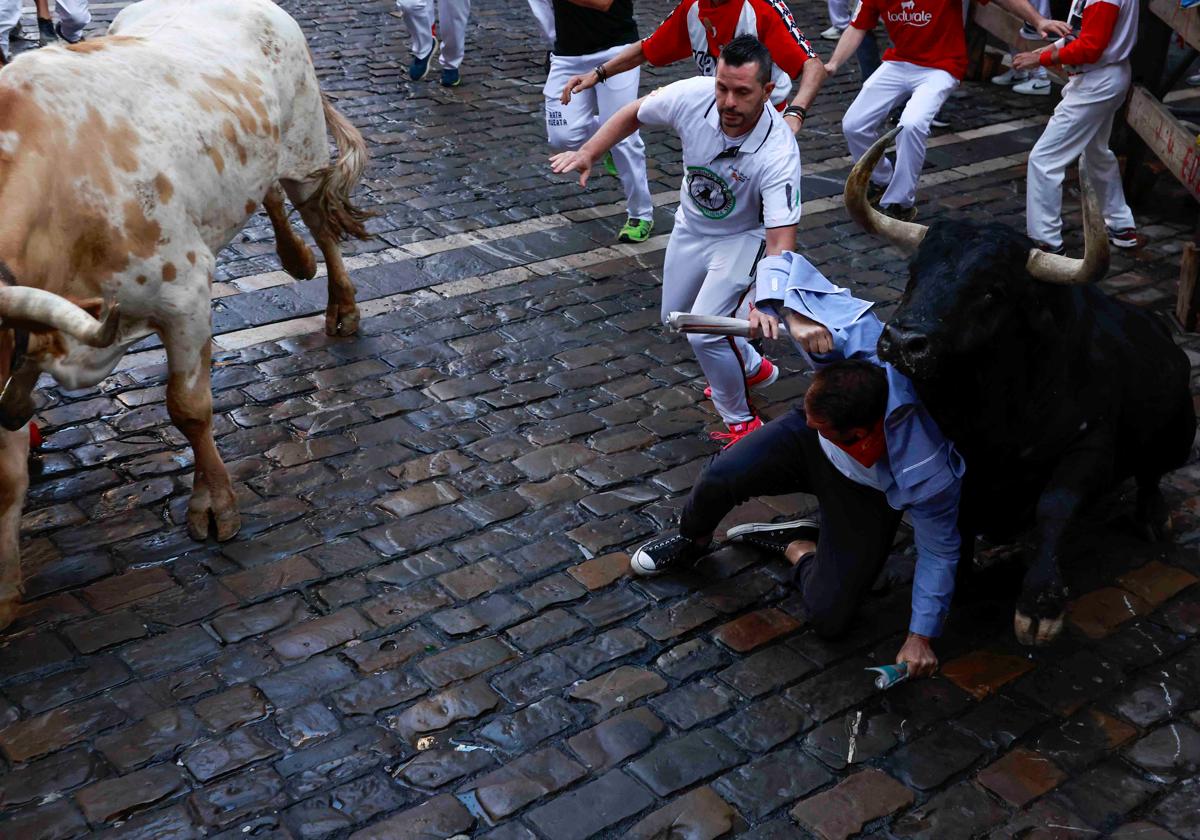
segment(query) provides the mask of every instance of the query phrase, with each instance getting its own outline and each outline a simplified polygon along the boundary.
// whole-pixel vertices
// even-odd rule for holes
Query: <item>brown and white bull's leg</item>
[[[28,426],[15,431],[0,430],[0,630],[9,625],[15,616],[20,594],[21,575],[19,545],[19,525],[28,482],[28,471],[29,433]]]
[[[1083,509],[1096,495],[1097,489],[1112,486],[1114,444],[1108,436],[1091,435],[1063,456],[1038,501],[1036,512],[1037,541],[1033,563],[1026,573],[1014,616],[1014,629],[1019,641],[1026,645],[1043,645],[1051,643],[1062,632],[1063,616],[1068,594],[1064,581],[1062,566],[1069,555],[1068,545]]]
[[[241,528],[236,499],[228,473],[215,445],[212,432],[211,339],[206,335],[197,335],[196,324],[181,325],[179,330],[164,330],[162,337],[168,356],[167,406],[172,421],[188,440],[194,453],[195,470],[187,517],[188,529],[194,539],[205,540],[210,534],[210,519],[215,522],[217,539],[223,541],[234,537]]]
[[[297,279],[307,280],[313,278],[317,271],[317,264],[310,248],[299,236],[289,221],[284,199],[284,194],[279,184],[273,184],[262,201],[272,225],[276,241],[276,250],[284,270]]]
[[[340,249],[340,239],[335,225],[331,225],[319,196],[310,185],[292,181],[283,181],[282,184],[293,204],[298,210],[321,250],[326,265],[329,298],[327,306],[325,332],[331,336],[348,336],[357,333],[360,317],[355,298],[355,291],[344,264]]]

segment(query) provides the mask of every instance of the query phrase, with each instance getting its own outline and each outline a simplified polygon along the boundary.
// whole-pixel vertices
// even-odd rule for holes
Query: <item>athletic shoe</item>
[[[18,22],[9,32],[9,39],[10,43],[20,41],[33,43],[39,41],[39,36],[28,33],[22,23]]]
[[[461,83],[460,71],[456,68],[443,68],[441,75],[441,85],[447,87],[458,87]]]
[[[1028,73],[1024,71],[1017,71],[1010,68],[1004,72],[996,76],[990,78],[991,83],[1004,86],[1010,86],[1016,83],[1024,81],[1028,78]]]
[[[638,243],[644,242],[648,239],[653,228],[653,219],[640,219],[628,218],[618,235],[618,242]]]
[[[661,537],[646,543],[635,550],[630,559],[631,570],[635,575],[650,576],[673,570],[678,571],[692,566],[710,551],[711,545],[702,546],[676,533],[676,535],[668,537]]]
[[[869,204],[876,205],[885,193],[888,185],[879,185],[872,181],[868,181],[867,198]]]
[[[69,44],[77,44],[85,40],[83,35],[78,36],[75,40],[68,39],[64,34],[61,27],[61,23],[56,23],[54,26],[54,32],[57,38]]]
[[[1026,40],[1046,40],[1031,23],[1024,20],[1022,26],[1019,31],[1020,36]]]
[[[950,123],[946,121],[936,117],[931,120],[930,126],[934,128],[945,128],[949,127]]]
[[[53,20],[38,18],[39,43],[42,47],[52,43],[58,39],[55,26]]]
[[[1145,238],[1137,232],[1135,228],[1118,229],[1108,228],[1107,230],[1109,241],[1114,247],[1122,249],[1132,249],[1140,247],[1145,244]]]
[[[817,541],[819,534],[818,520],[811,518],[803,518],[792,521],[775,523],[747,523],[730,528],[726,535],[728,539],[747,543],[780,555],[786,555],[786,549],[790,543],[799,540]]]
[[[717,441],[728,441],[721,449],[727,449],[749,434],[763,426],[762,419],[756,416],[749,421],[739,423],[729,424],[727,432],[714,432],[709,435],[711,439]]]
[[[827,40],[835,41],[839,40],[845,28],[841,28],[832,25],[828,28],[819,34],[821,38]]]
[[[897,220],[908,222],[916,218],[917,212],[915,205],[906,207],[896,204],[880,204],[879,211]]]
[[[765,388],[777,381],[779,374],[779,369],[764,356],[757,371],[745,380],[748,388],[754,389]],[[711,399],[712,395],[711,387],[706,387],[704,391],[705,398]]]
[[[1200,86],[1200,73],[1194,73],[1196,74],[1189,75],[1186,80],[1186,83],[1191,86]]]
[[[1018,94],[1034,96],[1049,96],[1051,92],[1051,82],[1047,79],[1034,77],[1013,86],[1012,91]]]
[[[1065,245],[1053,246],[1048,243],[1040,241],[1035,241],[1034,244],[1036,248],[1046,253],[1057,255],[1065,255]]]
[[[607,174],[614,177],[618,177],[619,173],[612,155],[610,151],[605,153],[603,161],[603,166]]]
[[[430,63],[435,51],[431,49],[429,53],[423,58],[415,57],[407,70],[412,81],[419,81],[427,75]]]

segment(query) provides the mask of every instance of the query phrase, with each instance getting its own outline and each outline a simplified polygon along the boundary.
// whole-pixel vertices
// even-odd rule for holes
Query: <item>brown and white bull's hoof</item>
[[[20,594],[17,587],[8,584],[0,585],[0,632],[10,625],[16,617],[20,603]]]
[[[325,331],[328,336],[350,336],[357,333],[360,321],[360,313],[356,304],[342,305],[331,302],[327,307]]]
[[[214,492],[202,484],[197,484],[189,502],[187,521],[190,536],[197,541],[206,540],[210,535],[211,525],[215,524],[215,536],[218,541],[229,541],[239,532],[241,525],[235,497],[229,485]]]
[[[1022,644],[1028,646],[1044,646],[1052,643],[1062,631],[1064,623],[1064,618],[1062,612],[1056,616],[1040,617],[1031,617],[1017,610],[1014,616],[1014,628],[1018,641]]]

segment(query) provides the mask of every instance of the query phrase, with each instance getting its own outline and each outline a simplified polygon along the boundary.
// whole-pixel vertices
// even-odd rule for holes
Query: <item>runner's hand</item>
[[[779,323],[777,319],[762,310],[754,309],[750,314],[750,338],[755,339],[761,337],[776,340],[779,336]]]
[[[811,354],[824,354],[832,351],[834,347],[832,335],[825,326],[796,312],[787,312],[786,321],[790,336],[807,352]]]
[[[570,102],[572,95],[582,92],[595,86],[596,82],[596,73],[593,71],[587,74],[574,76],[570,78],[564,87],[560,100],[561,104],[566,105]]]
[[[930,676],[937,670],[938,660],[933,651],[929,638],[915,633],[909,633],[904,644],[898,654],[896,660],[896,664],[907,663],[908,677],[915,678]]]
[[[554,173],[561,174],[576,171],[580,172],[579,183],[581,188],[586,186],[594,162],[592,158],[581,150],[558,153],[550,157],[551,168]]]
[[[1044,18],[1037,22],[1036,27],[1040,34],[1047,39],[1054,39],[1072,34],[1071,26],[1065,22]]]
[[[1012,69],[1020,71],[1028,70],[1040,66],[1040,53],[1036,51],[1031,52],[1025,52],[1014,55],[1012,61]]]

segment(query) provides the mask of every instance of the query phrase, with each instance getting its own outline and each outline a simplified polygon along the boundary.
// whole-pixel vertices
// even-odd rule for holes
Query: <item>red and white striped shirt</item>
[[[662,66],[693,56],[701,75],[714,77],[721,48],[739,35],[753,34],[768,48],[774,65],[772,75],[776,86],[771,95],[771,101],[778,106],[787,100],[793,79],[798,76],[805,61],[817,56],[796,23],[783,0],[734,0],[716,6],[710,0],[682,0],[658,28],[642,42],[645,58],[651,65]]]

